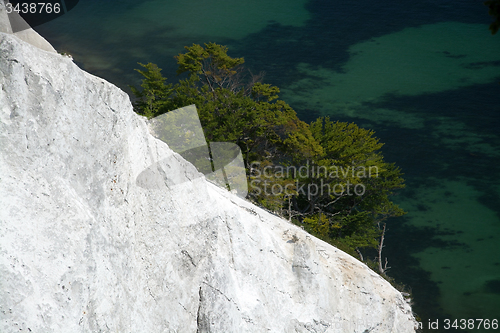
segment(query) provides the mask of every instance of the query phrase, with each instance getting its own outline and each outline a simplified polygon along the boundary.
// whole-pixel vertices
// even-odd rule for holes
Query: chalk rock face
[[[127,94],[105,81],[81,70],[68,58],[36,48],[10,34],[0,35],[0,332],[200,332],[414,332],[414,320],[410,307],[398,291],[356,259],[309,235],[301,229],[206,181],[194,167],[150,134],[146,120],[134,113]],[[160,180],[156,187],[141,186],[137,176],[153,165]]]

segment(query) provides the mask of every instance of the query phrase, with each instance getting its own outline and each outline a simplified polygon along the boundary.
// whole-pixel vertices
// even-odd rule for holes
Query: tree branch
[[[387,268],[387,258],[385,258],[385,267],[382,266],[382,250],[384,246],[383,244],[385,235],[386,228],[386,224],[384,223],[382,231],[382,233],[378,249],[378,260],[379,272],[381,275],[385,275],[385,272]]]

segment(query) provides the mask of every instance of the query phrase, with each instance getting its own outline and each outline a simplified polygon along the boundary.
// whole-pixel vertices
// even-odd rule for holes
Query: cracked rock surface
[[[411,309],[400,293],[362,263],[339,250],[309,235],[299,228],[206,181],[194,167],[150,134],[145,120],[134,113],[127,94],[105,81],[80,70],[69,58],[38,49],[11,35],[0,32],[0,332],[220,332],[414,332],[414,320]],[[137,176],[153,164],[159,180],[154,187],[141,186]]]

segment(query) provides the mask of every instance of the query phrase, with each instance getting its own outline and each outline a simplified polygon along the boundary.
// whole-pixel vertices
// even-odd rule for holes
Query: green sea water
[[[500,75],[498,64],[500,45],[491,35],[485,33],[484,25],[447,22],[408,28],[353,45],[349,48],[350,58],[339,70],[327,69],[299,62],[295,69],[305,76],[285,86],[284,99],[305,109],[313,109],[332,118],[353,121],[368,128],[388,130],[393,127],[414,132],[407,138],[418,138],[422,144],[435,147],[449,158],[436,161],[431,151],[427,156],[416,156],[413,162],[409,151],[408,160],[398,164],[411,180],[411,195],[402,195],[395,200],[409,213],[404,221],[416,229],[433,231],[421,235],[429,240],[411,239],[412,242],[437,241],[411,254],[420,269],[430,273],[428,278],[438,286],[437,293],[425,297],[435,297],[437,305],[434,310],[441,312],[440,318],[498,318],[500,311],[500,218],[499,209],[500,187],[497,164],[500,160],[500,140],[498,128],[482,131],[469,122],[468,116],[481,116],[481,101],[472,105],[463,105],[471,114],[440,112],[438,104],[423,112],[419,107],[390,107],[386,100],[432,95],[495,82]],[[408,142],[403,133],[399,142],[389,143],[410,149],[415,142]],[[475,166],[475,155],[493,166],[485,172],[484,167]],[[411,173],[410,163],[426,168],[427,172]],[[469,157],[469,164],[464,166],[461,154]],[[484,196],[490,197],[490,206],[481,201]],[[433,318],[433,314],[421,309],[427,318]],[[403,234],[394,235],[400,237],[412,236]],[[475,119],[479,123],[488,119]],[[481,185],[486,179],[488,184]],[[401,279],[406,280],[402,272]]]
[[[326,115],[340,111],[354,118],[368,119],[377,122],[393,122],[400,126],[414,128],[422,128],[424,119],[421,115],[386,109],[378,111],[359,107],[368,102],[376,102],[388,95],[406,95],[413,96],[456,89],[477,84],[492,82],[500,75],[499,57],[500,45],[493,35],[485,33],[485,25],[447,22],[407,28],[349,46],[349,59],[338,71],[302,63],[296,65],[296,72],[303,77],[289,84],[282,90],[284,98],[292,104],[301,104],[315,109]]]
[[[391,267],[389,274],[412,288],[414,295],[414,310],[426,325],[429,320],[449,318],[500,318],[500,83],[500,36],[492,36],[487,29],[487,8],[480,3],[453,3],[449,1],[384,3],[361,1],[357,3],[296,0],[282,1],[187,0],[182,2],[148,1],[101,2],[83,1],[65,16],[39,27],[39,31],[60,50],[70,52],[81,67],[126,89],[128,84],[138,84],[139,77],[133,70],[139,62],[156,62],[163,68],[166,76],[175,80],[175,63],[173,56],[183,51],[183,46],[211,41],[228,45],[231,56],[244,56],[251,71],[267,71],[266,81],[281,87],[281,97],[295,108],[302,119],[309,121],[323,114],[342,121],[349,121],[374,130],[383,143],[384,157],[402,168],[408,186],[393,199],[409,212],[405,217],[389,220],[385,252]],[[429,332],[448,332],[442,329]]]

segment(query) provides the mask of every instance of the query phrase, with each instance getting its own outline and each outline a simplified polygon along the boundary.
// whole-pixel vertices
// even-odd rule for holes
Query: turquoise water
[[[437,0],[388,2],[358,1],[354,4],[348,1],[264,0],[235,1],[231,0],[139,1],[81,1],[72,11],[60,18],[37,28],[58,50],[71,53],[78,64],[89,71],[127,89],[127,84],[136,84],[140,78],[133,71],[137,62],[154,62],[164,69],[166,76],[175,80],[175,63],[173,56],[183,51],[183,46],[211,41],[228,45],[232,56],[244,56],[252,72],[267,71],[266,81],[281,87],[283,98],[293,106],[303,120],[309,121],[320,115],[329,115],[334,119],[353,122],[376,131],[384,146],[384,155],[403,169],[408,186],[394,199],[410,213],[401,218],[390,220],[385,253],[389,260],[390,274],[413,289],[415,310],[425,324],[439,318],[500,318],[500,105],[500,36],[491,36],[487,28],[490,21],[486,7],[479,2]]]

